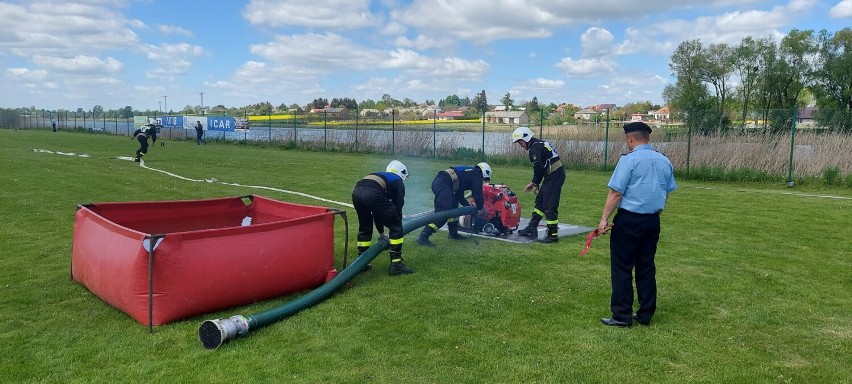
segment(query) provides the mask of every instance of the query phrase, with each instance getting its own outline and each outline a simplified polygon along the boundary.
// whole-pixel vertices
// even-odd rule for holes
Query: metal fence
[[[650,137],[656,149],[667,155],[679,172],[721,178],[725,175],[740,174],[739,179],[777,179],[782,177],[791,182],[798,177],[821,177],[828,172],[852,176],[852,121],[847,114],[835,112],[823,115],[829,124],[812,116],[805,119],[794,110],[772,110],[749,113],[747,120],[735,121],[721,117],[716,111],[697,111],[689,113],[683,121],[647,121],[654,131]],[[249,130],[207,131],[207,141],[238,141],[330,151],[386,153],[394,155],[480,160],[520,164],[527,161],[527,153],[511,143],[511,133],[519,124],[456,123],[437,119],[410,121],[331,116],[318,116],[305,114],[282,118],[252,119]],[[622,121],[605,121],[594,124],[559,125],[540,125],[531,127],[537,136],[550,142],[564,162],[574,166],[611,169],[626,150]],[[7,128],[28,129],[32,128],[51,129],[54,121],[61,130],[72,129],[129,136],[135,129],[132,119],[116,119],[32,114],[0,117],[0,124]],[[164,128],[159,135],[166,139],[195,139],[194,130]]]

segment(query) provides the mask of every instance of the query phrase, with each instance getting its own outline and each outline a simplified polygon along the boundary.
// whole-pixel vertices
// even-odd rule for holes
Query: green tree
[[[718,132],[724,131],[730,128],[730,120],[726,115],[726,105],[730,91],[728,88],[728,82],[730,77],[733,73],[734,61],[733,49],[725,44],[712,44],[702,50],[702,54],[700,70],[702,80],[712,85],[716,95],[715,99],[716,113],[718,118],[716,127]]]
[[[847,27],[833,34],[823,29],[818,36],[818,62],[812,75],[813,83],[812,90],[820,110],[814,116],[821,125],[846,132],[852,131],[852,28]]]
[[[665,86],[663,96],[669,106],[672,113],[680,118],[684,118],[689,127],[699,132],[711,132],[719,119],[707,116],[707,111],[713,109],[713,101],[706,86],[702,80],[702,71],[704,71],[704,62],[705,58],[703,46],[698,39],[683,42],[676,48],[671,58],[669,66],[676,80],[676,84]]]
[[[102,106],[100,105],[96,105],[92,108],[93,118],[95,118],[103,114],[104,110]]]
[[[256,115],[268,116],[272,114],[273,108],[272,104],[271,103],[267,101],[268,102],[263,102],[258,104],[255,110]]]
[[[501,100],[501,104],[506,107],[506,110],[509,110],[511,106],[512,107],[514,102],[509,92],[507,92],[503,97]]]
[[[444,107],[456,107],[461,106],[461,101],[457,95],[453,94],[454,95],[449,95],[439,103],[439,106]]]
[[[742,107],[741,128],[745,125],[752,95],[754,93],[757,82],[763,66],[760,53],[763,47],[768,43],[764,40],[755,40],[750,36],[742,39],[740,45],[734,48],[733,57],[733,66],[741,81],[738,92],[742,100]]]
[[[471,106],[475,109],[479,116],[480,116],[488,110],[488,105],[485,90],[483,90],[475,96],[471,102]]]
[[[120,110],[119,117],[127,119],[131,118],[134,116],[134,112],[132,108],[133,107],[127,106]]]

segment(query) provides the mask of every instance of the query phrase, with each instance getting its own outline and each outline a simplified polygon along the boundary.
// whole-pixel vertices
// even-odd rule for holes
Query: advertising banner
[[[234,117],[226,116],[207,116],[207,120],[206,129],[216,131],[234,131],[235,127],[235,122]]]
[[[161,119],[163,128],[180,129],[184,129],[184,116],[163,116]]]

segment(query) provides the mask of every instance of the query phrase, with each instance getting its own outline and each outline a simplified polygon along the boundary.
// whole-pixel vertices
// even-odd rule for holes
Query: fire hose
[[[383,251],[389,248],[389,240],[380,236],[378,241],[369,248],[351,264],[330,281],[299,298],[283,305],[258,313],[246,316],[236,315],[229,318],[207,320],[203,322],[199,329],[199,338],[203,346],[207,349],[216,349],[226,342],[241,336],[245,336],[250,332],[283,319],[324,300],[356,276],[367,265]],[[467,206],[417,217],[403,224],[403,235],[407,234],[418,228],[423,227],[435,221],[442,221],[455,217],[476,214],[476,206]]]

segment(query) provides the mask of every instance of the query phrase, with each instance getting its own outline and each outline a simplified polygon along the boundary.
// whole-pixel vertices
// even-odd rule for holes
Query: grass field
[[[388,277],[386,253],[375,259],[373,269],[324,302],[213,351],[203,349],[196,336],[202,320],[259,312],[293,300],[295,295],[212,313],[155,328],[154,333],[106,304],[69,277],[74,214],[77,203],[190,199],[256,194],[297,203],[328,205],[295,195],[177,179],[115,158],[132,155],[138,144],[125,137],[78,133],[0,130],[0,356],[0,382],[113,382],[214,383],[239,382],[360,383],[549,383],[562,382],[849,383],[852,375],[852,192],[848,188],[804,187],[789,189],[780,184],[733,184],[680,181],[662,217],[663,232],[657,256],[659,308],[651,326],[616,329],[600,325],[598,318],[609,316],[609,282],[608,237],[600,237],[586,257],[580,257],[584,236],[567,237],[555,245],[520,245],[488,240],[453,242],[436,234],[437,250],[418,247],[409,234],[404,248],[405,262],[416,270],[414,275]],[[145,164],[186,177],[276,187],[348,203],[354,183],[367,173],[382,169],[390,157],[286,150],[214,143],[198,147],[191,141],[169,141],[151,148]],[[561,221],[590,226],[597,224],[605,197],[608,172],[569,171],[560,208]],[[410,170],[406,214],[430,209],[432,198],[429,186],[436,172],[452,164],[425,159],[402,158]],[[494,167],[495,180],[520,190],[532,173],[528,167]],[[337,260],[343,259],[343,224],[336,222]],[[350,210],[350,248],[354,248],[355,214]],[[528,217],[534,196],[520,193]],[[36,152],[36,148],[91,156],[85,157]]]

